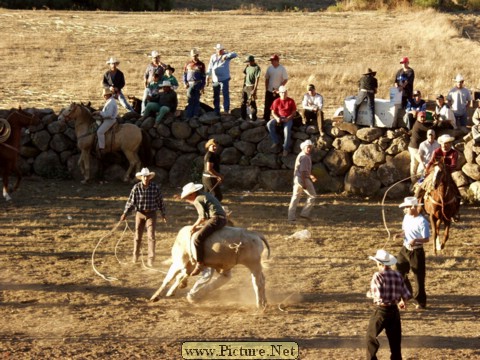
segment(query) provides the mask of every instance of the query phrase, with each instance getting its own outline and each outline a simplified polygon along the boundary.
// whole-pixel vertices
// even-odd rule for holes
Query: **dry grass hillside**
[[[113,55],[121,59],[120,69],[125,73],[127,81],[125,93],[138,96],[142,94],[142,75],[149,60],[147,56],[153,49],[159,50],[163,61],[175,67],[177,78],[181,77],[183,65],[188,59],[189,49],[195,46],[201,50],[201,59],[207,62],[217,41],[223,43],[227,49],[237,51],[241,57],[233,61],[231,89],[234,106],[239,106],[244,56],[254,54],[265,72],[271,53],[279,53],[289,73],[289,94],[299,103],[308,83],[315,83],[325,99],[328,116],[341,104],[345,96],[356,94],[358,78],[369,66],[377,71],[380,87],[378,97],[387,97],[401,56],[409,56],[416,73],[416,87],[429,95],[445,92],[453,85],[452,78],[460,71],[466,79],[466,87],[480,88],[477,60],[480,55],[480,45],[467,37],[476,37],[478,18],[472,15],[448,15],[429,11],[402,13],[367,12],[361,13],[304,13],[212,12],[207,13],[189,12],[163,14],[155,13],[62,12],[42,11],[14,11],[0,10],[2,86],[0,90],[0,107],[28,106],[61,108],[72,101],[91,101],[97,106],[101,106],[100,83],[107,58]],[[180,104],[185,104],[185,91],[179,90]],[[211,103],[212,93],[209,89],[205,95],[205,101]],[[259,103],[263,107],[263,95]]]

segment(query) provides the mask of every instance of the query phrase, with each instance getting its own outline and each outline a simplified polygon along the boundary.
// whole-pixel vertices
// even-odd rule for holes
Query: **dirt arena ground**
[[[138,359],[181,359],[182,341],[220,340],[225,341],[296,341],[299,346],[299,359],[360,359],[364,357],[364,337],[372,306],[365,294],[375,267],[367,258],[382,246],[395,254],[400,250],[400,240],[389,239],[382,220],[382,209],[391,232],[399,230],[402,213],[395,202],[382,203],[373,199],[353,199],[331,195],[321,195],[311,223],[286,224],[286,212],[290,194],[265,192],[226,192],[226,203],[233,211],[232,218],[236,224],[265,233],[272,249],[272,256],[265,271],[269,306],[265,312],[257,312],[250,277],[245,268],[235,268],[232,281],[197,305],[191,305],[184,298],[189,287],[179,290],[173,298],[163,298],[155,304],[147,300],[160,285],[175,235],[181,227],[194,221],[196,211],[173,197],[180,189],[164,188],[169,223],[158,226],[156,271],[131,263],[132,235],[122,224],[113,232],[130,190],[131,184],[93,184],[85,186],[76,182],[26,178],[12,203],[0,202],[0,313],[2,320],[0,335],[0,359],[7,359]],[[427,249],[427,276],[428,308],[424,311],[415,310],[412,303],[402,314],[404,359],[480,359],[479,293],[478,268],[480,255],[478,221],[478,207],[468,206],[462,209],[462,222],[454,225],[446,249],[435,257],[430,245]],[[92,267],[92,251],[100,240],[94,263],[99,272],[119,279],[109,282],[96,275]],[[381,335],[380,359],[387,359],[389,352],[385,335]],[[291,235],[306,228],[312,235],[307,239],[296,239]],[[128,225],[134,225],[131,216]]]

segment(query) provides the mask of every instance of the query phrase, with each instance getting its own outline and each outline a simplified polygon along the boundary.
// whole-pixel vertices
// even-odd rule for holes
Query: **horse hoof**
[[[158,302],[159,301],[159,297],[152,297],[150,300],[150,302]]]

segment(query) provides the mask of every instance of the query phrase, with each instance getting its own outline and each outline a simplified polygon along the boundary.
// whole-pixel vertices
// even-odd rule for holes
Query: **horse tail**
[[[150,138],[147,132],[143,129],[141,130],[142,134],[142,140],[139,148],[139,152],[138,152],[141,162],[143,165],[141,166],[150,166],[153,162],[153,158],[151,150],[151,143]]]

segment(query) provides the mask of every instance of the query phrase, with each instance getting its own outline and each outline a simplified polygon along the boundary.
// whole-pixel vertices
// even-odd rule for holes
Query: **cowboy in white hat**
[[[115,57],[111,57],[110,59],[106,61],[106,64],[109,65],[109,70],[104,74],[102,83],[104,88],[109,89],[119,101],[121,105],[129,111],[133,112],[134,110],[128,102],[125,97],[122,91],[125,85],[125,78],[123,72],[118,69],[118,64],[120,63]]]
[[[389,343],[392,359],[401,359],[401,339],[402,335],[401,330],[401,322],[399,308],[405,309],[406,305],[406,301],[412,297],[400,273],[390,268],[397,262],[396,258],[382,249],[377,251],[375,256],[369,256],[369,259],[374,260],[377,266],[377,272],[375,272],[371,280],[370,289],[367,293],[367,297],[372,298],[375,306],[375,310],[370,319],[367,331],[367,353],[369,359],[376,359],[376,354],[380,346],[377,337],[383,329],[387,329],[386,333]]]
[[[311,173],[312,167],[311,153],[312,153],[314,145],[311,140],[306,140],[300,144],[301,151],[298,155],[295,162],[294,169],[293,193],[291,199],[288,210],[288,221],[292,222],[296,221],[296,209],[300,200],[301,196],[304,191],[307,196],[307,200],[300,214],[300,217],[307,220],[311,220],[310,215],[312,208],[313,208],[316,196],[316,192],[313,183],[318,179]]]
[[[213,92],[213,96],[214,110],[217,115],[220,115],[220,92],[222,92],[223,98],[223,108],[224,112],[229,113],[230,109],[229,83],[231,78],[230,71],[230,62],[232,59],[237,57],[237,53],[233,52],[226,52],[225,47],[221,44],[217,44],[215,47],[215,54],[212,55],[209,62],[206,75],[206,86],[209,86],[209,79],[212,78]]]
[[[458,161],[458,151],[452,146],[455,139],[454,137],[448,134],[445,134],[440,136],[437,141],[441,145],[433,153],[431,158],[426,168],[427,174],[430,170],[431,166],[439,161],[443,160],[446,167],[450,172],[455,172]]]
[[[143,168],[141,171],[136,173],[136,177],[140,182],[133,186],[129,198],[126,203],[124,213],[120,216],[120,221],[125,221],[128,215],[132,210],[136,210],[135,223],[135,233],[133,243],[133,255],[132,262],[137,263],[141,250],[141,246],[143,233],[145,228],[147,229],[148,245],[148,256],[147,265],[152,268],[155,258],[155,249],[156,243],[155,236],[157,217],[157,211],[161,212],[163,221],[167,223],[165,205],[163,200],[163,196],[158,185],[151,181],[155,176],[155,172],[150,171],[148,168]]]
[[[197,275],[205,269],[204,256],[204,242],[211,234],[225,226],[227,222],[226,214],[220,202],[211,194],[207,192],[200,192],[204,185],[191,183],[190,182],[184,186],[180,197],[194,206],[198,213],[198,218],[194,224],[193,223],[190,233],[192,234],[197,233],[194,240],[197,256],[196,260],[197,260],[196,266],[190,274],[192,276]]]
[[[446,99],[448,104],[453,111],[456,121],[457,128],[458,127],[467,125],[467,110],[470,105],[472,98],[470,90],[464,87],[464,78],[461,74],[457,74],[453,80],[455,83],[455,87],[452,88],[448,94]]]
[[[417,308],[425,308],[427,303],[427,297],[425,289],[425,252],[423,246],[430,239],[430,225],[427,219],[419,213],[421,204],[416,197],[406,197],[399,207],[403,209],[405,214],[402,224],[402,232],[395,236],[402,236],[403,240],[403,245],[397,257],[397,261],[396,268],[404,277],[408,289],[412,292],[412,287],[407,275],[411,271],[413,275],[416,288],[413,292],[413,297],[418,303]]]
[[[160,61],[161,57],[158,51],[154,50],[150,54],[151,61],[148,65],[144,73],[144,83],[145,87],[141,107],[141,115],[144,115],[146,104],[147,106],[147,98],[149,94],[149,88],[150,84],[154,81],[155,74],[158,75],[158,79],[161,81],[164,74],[166,65]]]
[[[104,106],[101,111],[93,111],[92,116],[98,115],[101,119],[101,123],[97,129],[98,149],[98,153],[100,157],[104,155],[106,146],[105,133],[116,123],[116,119],[118,114],[118,107],[112,92],[109,88],[103,88],[102,95],[106,101]]]
[[[173,113],[177,110],[178,102],[177,93],[173,90],[170,81],[165,80],[158,86],[163,90],[155,96],[152,96],[150,101],[145,108],[144,115],[140,119],[142,120],[150,116],[152,113],[156,113],[154,128],[158,128],[164,117],[168,113]]]
[[[370,127],[375,127],[375,95],[377,91],[378,87],[378,82],[376,78],[375,79],[376,72],[369,68],[368,68],[359,81],[359,91],[354,105],[352,123],[356,122],[358,115],[358,111],[360,106],[366,98],[367,100],[367,105],[370,109]]]
[[[185,112],[186,120],[200,115],[200,99],[201,93],[203,93],[206,82],[206,67],[204,63],[199,60],[199,51],[194,47],[190,52],[191,61],[187,62],[184,68],[183,82],[187,91],[187,97],[188,103]]]

